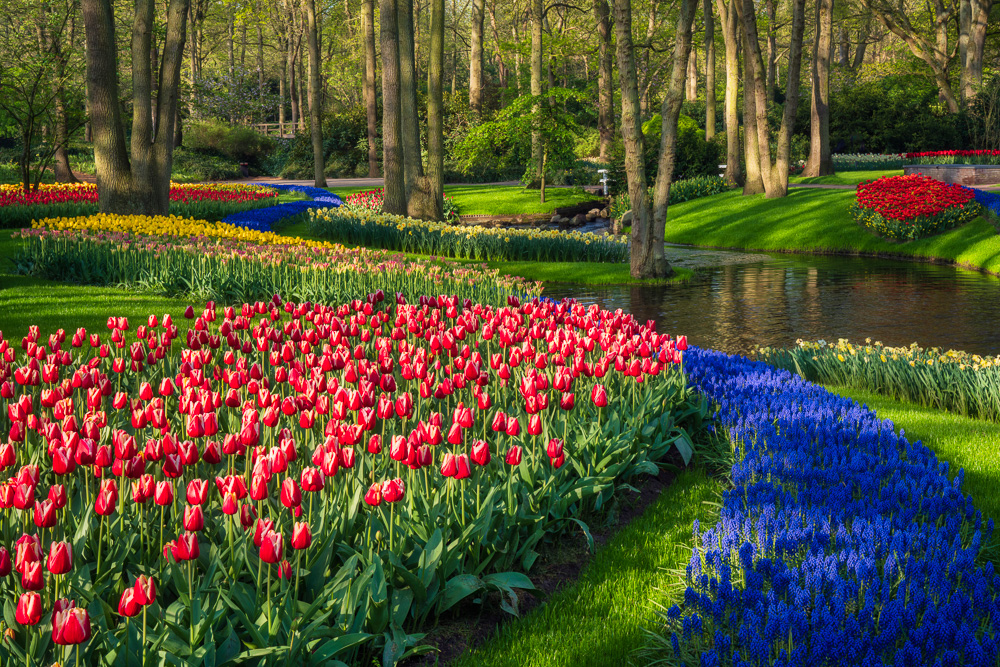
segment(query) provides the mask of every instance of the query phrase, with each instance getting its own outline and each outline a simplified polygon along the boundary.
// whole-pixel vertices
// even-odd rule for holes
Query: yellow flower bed
[[[83,231],[111,233],[123,233],[148,236],[201,237],[238,240],[261,245],[295,245],[319,248],[341,248],[339,244],[306,240],[296,237],[283,236],[272,232],[256,231],[221,222],[211,222],[171,215],[167,216],[152,216],[105,214],[96,214],[89,216],[48,218],[32,222],[32,228],[56,231]]]

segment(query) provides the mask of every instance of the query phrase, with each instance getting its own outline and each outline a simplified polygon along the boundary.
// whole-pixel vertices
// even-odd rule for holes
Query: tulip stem
[[[96,571],[98,579],[100,574],[101,568],[101,560],[103,544],[103,537],[104,515],[101,515],[99,523],[99,541],[98,546],[97,565],[97,569]]]
[[[146,659],[146,613],[149,602],[148,600],[147,603],[143,605],[143,616],[142,623],[143,621],[142,642],[142,667],[145,667]]]
[[[267,615],[266,615],[268,639],[270,645],[271,633],[271,609],[272,605],[271,590],[271,576],[270,565],[267,570]]]
[[[195,626],[196,620],[194,615],[195,607],[193,597],[193,587],[192,583],[193,577],[193,562],[189,559],[188,564],[187,580],[188,578],[189,603],[191,606],[191,619],[190,638],[191,650],[194,651],[195,633]]]

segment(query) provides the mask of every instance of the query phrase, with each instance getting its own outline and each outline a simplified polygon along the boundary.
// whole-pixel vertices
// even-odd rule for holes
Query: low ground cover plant
[[[85,216],[98,212],[98,195],[96,185],[88,183],[68,184],[39,184],[37,191],[26,193],[20,185],[0,185],[0,228],[11,228],[27,226],[34,220],[46,218]],[[211,220],[220,220],[231,214],[249,209],[266,207],[276,202],[278,195],[277,189],[257,185],[239,184],[197,184],[193,185],[172,183],[170,191],[171,211],[174,215]]]
[[[731,474],[735,488],[724,495],[719,523],[710,527],[695,526],[696,545],[686,572],[687,587],[683,602],[662,613],[663,629],[648,646],[647,659],[706,665],[818,665],[822,664],[969,665],[991,667],[997,663],[1000,632],[1000,576],[980,557],[994,530],[961,490],[963,471],[954,476],[923,444],[910,442],[868,409],[767,364],[696,349],[685,360],[690,381],[719,406],[720,422],[729,428],[737,456]]]
[[[858,185],[856,199],[849,209],[852,216],[860,224],[879,236],[892,240],[905,241],[921,238],[962,225],[976,218],[982,212],[973,191],[962,186],[946,183],[918,174],[902,176],[892,176],[864,182]]]
[[[342,208],[310,210],[310,230],[314,235],[347,244],[417,253],[441,257],[496,261],[551,261],[624,262],[628,255],[627,242],[613,237],[586,233],[452,225],[363,210],[350,210]]]
[[[657,471],[656,462],[675,447],[687,462],[704,425],[707,403],[687,389],[679,364],[686,345],[628,316],[578,304],[537,300],[494,307],[455,297],[386,298],[379,292],[338,305],[286,302],[279,299],[187,311],[188,327],[154,315],[138,325],[111,315],[107,330],[42,333],[36,327],[0,342],[0,458],[9,474],[1,485],[0,580],[7,595],[3,664],[50,664],[69,646],[84,664],[190,664],[211,658],[217,663],[276,660],[293,664],[371,664],[376,655],[385,666],[421,651],[421,626],[457,606],[498,593],[502,608],[516,614],[519,591],[534,588],[527,574],[542,543],[568,531],[590,536],[586,520],[608,509],[617,488],[636,475]]]
[[[892,398],[982,419],[1000,421],[1000,357],[982,356],[959,351],[919,347],[915,342],[907,347],[891,347],[869,339],[863,344],[855,344],[841,338],[837,343],[797,341],[794,348],[757,348],[754,353],[757,358],[774,366],[794,372],[808,380],[822,384],[848,386],[878,392]]]
[[[382,212],[384,192],[384,187],[372,190],[355,193],[344,198],[344,206],[349,209],[371,211],[378,213]],[[454,223],[459,221],[459,210],[453,198],[444,192],[443,199],[443,208],[446,221]]]
[[[834,154],[832,158],[835,171],[864,171],[880,169],[901,169],[904,165],[921,164],[982,164],[991,165],[1000,164],[1000,150],[947,150],[886,154],[871,153],[863,154]]]
[[[211,223],[178,218],[152,218],[141,216],[95,216],[91,219],[127,218],[126,224],[104,226],[80,221],[70,228],[48,220],[52,224],[16,233],[25,241],[14,262],[19,273],[79,284],[113,286],[173,296],[187,295],[229,302],[262,299],[279,292],[296,298],[330,303],[354,298],[380,289],[390,293],[418,294],[459,291],[485,303],[503,303],[510,296],[538,296],[542,286],[483,267],[417,260],[385,251],[354,248]]]

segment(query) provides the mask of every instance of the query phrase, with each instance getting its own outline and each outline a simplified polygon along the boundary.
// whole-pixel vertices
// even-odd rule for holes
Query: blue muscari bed
[[[994,530],[961,490],[962,470],[950,481],[947,463],[941,463],[929,449],[894,432],[892,422],[878,419],[872,410],[764,363],[692,347],[684,360],[691,384],[719,405],[719,418],[743,449],[732,469],[733,488],[725,493],[719,523],[701,532],[695,523],[696,548],[687,569],[688,584],[683,603],[666,612],[676,630],[671,638],[675,653],[692,648],[701,665],[792,665],[997,666],[1000,631],[1000,580],[991,563],[976,559]]]
[[[234,213],[222,219],[222,222],[258,231],[272,231],[272,225],[283,219],[300,214],[312,208],[328,208],[341,206],[342,202],[340,197],[323,189],[314,187],[285,184],[265,183],[256,183],[252,185],[261,185],[279,190],[300,192],[311,198],[311,201],[301,201],[278,204],[273,206]]]

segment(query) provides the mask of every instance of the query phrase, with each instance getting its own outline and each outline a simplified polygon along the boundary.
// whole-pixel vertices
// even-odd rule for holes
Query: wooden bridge
[[[250,127],[259,133],[266,136],[271,136],[283,138],[294,138],[298,129],[297,124],[290,121],[282,123],[259,123],[251,124]]]

